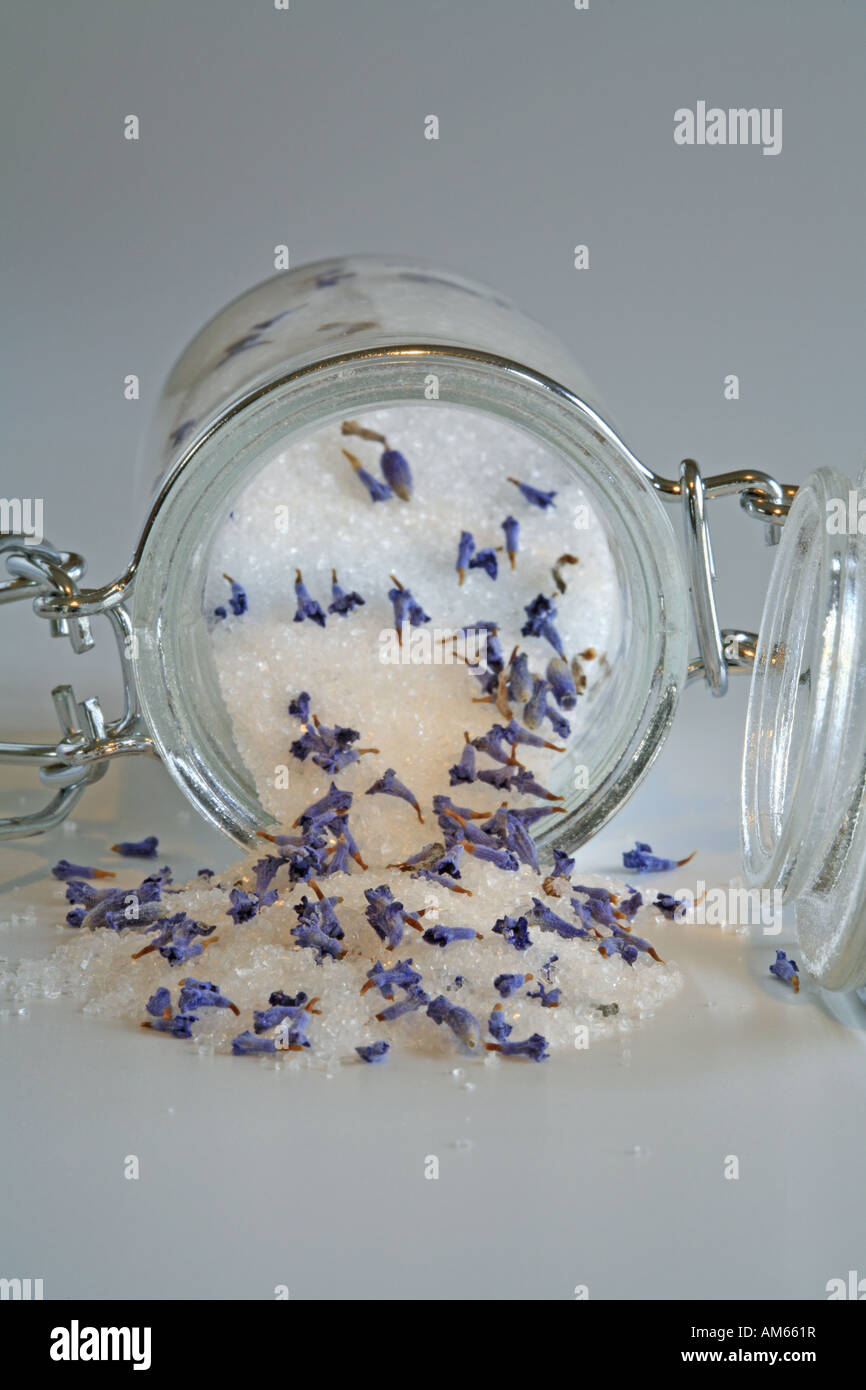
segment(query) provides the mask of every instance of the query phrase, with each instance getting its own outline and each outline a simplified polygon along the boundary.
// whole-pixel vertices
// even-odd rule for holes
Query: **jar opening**
[[[603,825],[645,774],[670,724],[686,667],[687,601],[679,557],[667,517],[635,459],[595,415],[563,389],[516,364],[459,350],[403,347],[386,352],[360,353],[305,369],[264,388],[202,433],[172,477],[144,537],[134,595],[134,624],[140,636],[137,676],[146,718],[171,772],[204,814],[242,842],[279,815],[280,797],[261,795],[262,777],[251,775],[252,745],[237,747],[244,689],[231,685],[230,642],[243,636],[243,618],[214,633],[214,613],[227,597],[223,573],[260,570],[273,623],[267,673],[280,701],[305,688],[303,652],[309,649],[310,623],[292,629],[294,563],[301,559],[317,583],[333,567],[350,568],[353,544],[363,546],[362,569],[370,585],[371,517],[389,539],[381,548],[405,569],[397,578],[427,600],[442,627],[459,594],[464,601],[455,630],[495,618],[510,572],[501,524],[509,510],[526,522],[526,574],[511,596],[527,606],[539,592],[559,596],[553,569],[561,555],[576,554],[579,564],[563,563],[561,606],[567,608],[568,588],[581,595],[587,618],[603,614],[602,640],[593,641],[579,610],[568,619],[568,644],[597,654],[586,660],[587,690],[551,764],[549,784],[564,809],[542,826],[541,840],[575,847]],[[438,495],[426,498],[423,530],[412,536],[412,503],[374,504],[342,453],[331,477],[319,477],[320,510],[311,502],[312,479],[300,466],[327,439],[336,456],[342,421],[372,414],[382,435],[397,436],[406,420],[408,458],[432,450],[437,430],[448,433],[463,462],[449,490],[447,464],[437,474]],[[475,569],[461,588],[454,569],[460,531],[472,531],[477,551],[492,550],[501,569],[497,582]],[[506,477],[521,464],[535,473],[524,481],[558,491],[570,509],[565,516],[531,507]],[[273,564],[285,554],[285,582],[281,595],[265,584],[267,551]],[[309,537],[320,513],[334,553],[310,554]],[[342,440],[359,462],[378,458],[368,440]],[[256,546],[256,533],[268,504],[273,506],[274,530]],[[369,633],[360,622],[358,641],[368,667],[374,659]],[[506,721],[494,702],[482,708],[490,723]],[[325,709],[326,722],[352,723],[340,709]],[[555,652],[546,648],[535,664],[540,678]],[[473,447],[480,453],[475,476],[466,469]],[[483,505],[495,479],[499,489],[492,509]],[[236,508],[241,518],[233,540],[230,513]],[[283,465],[293,461],[301,470],[294,479]],[[438,399],[424,398],[434,377]],[[336,670],[333,691],[349,673]],[[341,651],[351,656],[344,626]],[[534,524],[552,520],[547,534]]]

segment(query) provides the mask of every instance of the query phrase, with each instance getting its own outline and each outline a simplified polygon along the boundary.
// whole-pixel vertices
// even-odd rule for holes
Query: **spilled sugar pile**
[[[72,994],[92,1013],[146,1024],[201,1050],[286,1054],[290,1066],[385,1058],[389,1048],[541,1060],[588,1028],[593,1037],[630,1029],[676,993],[682,980],[674,964],[661,962],[643,933],[673,908],[663,894],[652,904],[623,883],[581,873],[563,853],[539,864],[530,831],[552,818],[570,789],[582,729],[603,715],[608,651],[616,650],[621,616],[614,559],[587,499],[556,458],[516,430],[483,416],[443,406],[393,408],[320,431],[273,458],[238,498],[215,545],[205,609],[212,631],[214,667],[242,763],[278,830],[230,869],[178,888],[156,857],[149,873],[102,881],[61,866],[70,902],[70,937],[48,961],[24,963],[6,979],[16,998]],[[631,862],[636,873],[654,864],[641,850]]]

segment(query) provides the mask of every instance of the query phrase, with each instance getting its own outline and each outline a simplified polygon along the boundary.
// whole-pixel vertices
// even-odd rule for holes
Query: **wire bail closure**
[[[766,473],[745,470],[704,478],[697,463],[691,458],[681,462],[679,483],[674,485],[660,478],[656,484],[667,500],[677,496],[682,503],[691,600],[700,655],[689,663],[687,682],[703,676],[713,695],[722,696],[727,692],[729,671],[752,670],[757,643],[757,633],[720,628],[714,594],[716,574],[706,503],[708,498],[738,494],[744,512],[767,525],[766,541],[775,544],[797,489],[792,485],[783,485]]]
[[[122,600],[124,589],[117,585],[101,591],[79,589],[87,564],[79,554],[59,551],[46,539],[39,542],[15,532],[0,537],[0,551],[11,579],[0,583],[0,605],[31,598],[35,612],[49,621],[52,637],[67,637],[76,653],[86,652],[94,646],[90,617],[100,613],[110,621],[117,642],[124,688],[124,711],[118,719],[107,722],[97,696],[78,701],[70,684],[54,687],[52,697],[63,735],[57,744],[0,743],[0,761],[39,764],[39,780],[55,794],[41,810],[25,816],[0,817],[0,839],[36,835],[55,827],[70,813],[88,785],[102,778],[112,757],[124,754],[155,752],[154,745],[141,726],[133,670],[136,638]]]

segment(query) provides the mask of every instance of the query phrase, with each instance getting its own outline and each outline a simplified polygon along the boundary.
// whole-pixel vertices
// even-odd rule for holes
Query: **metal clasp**
[[[697,463],[689,458],[681,463],[679,483],[655,477],[654,484],[667,500],[676,499],[682,501],[691,597],[700,654],[688,664],[688,682],[703,676],[715,696],[726,694],[729,672],[752,669],[758,639],[755,633],[721,628],[717,614],[714,591],[716,575],[706,501],[715,497],[739,495],[741,506],[748,515],[763,522],[768,543],[775,544],[797,490],[795,486],[781,484],[768,474],[752,470],[741,470],[704,478]]]
[[[87,568],[82,556],[57,550],[47,539],[39,542],[20,534],[0,535],[0,551],[11,579],[0,582],[0,604],[31,599],[35,613],[49,621],[52,637],[67,637],[78,654],[94,647],[90,617],[102,614],[111,624],[118,647],[124,688],[124,707],[119,719],[107,722],[97,696],[78,701],[71,685],[60,685],[51,692],[63,736],[56,744],[0,743],[0,761],[36,763],[40,779],[54,794],[41,810],[26,816],[0,817],[0,838],[24,837],[50,830],[68,815],[87,786],[103,776],[110,758],[124,754],[155,753],[155,747],[142,726],[135,688],[133,660],[135,639],[128,613],[123,604],[124,588],[118,584],[103,590],[80,590],[79,583]]]

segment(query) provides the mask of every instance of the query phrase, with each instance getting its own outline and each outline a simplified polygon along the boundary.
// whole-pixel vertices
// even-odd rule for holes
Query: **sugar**
[[[71,995],[92,1015],[141,1022],[145,1000],[165,985],[176,1007],[178,981],[189,974],[215,981],[241,1014],[222,1008],[201,1009],[190,1046],[201,1056],[227,1051],[275,990],[319,998],[308,1028],[311,1048],[286,1054],[287,1070],[359,1061],[354,1048],[383,1038],[399,1050],[448,1058],[457,1085],[474,1086],[452,1062],[460,1047],[448,1025],[437,1026],[422,1008],[389,1023],[375,1019],[388,1002],[366,985],[372,964],[413,958],[429,998],[441,994],[478,1018],[483,1040],[461,1062],[506,1063],[483,1046],[490,1009],[498,1003],[516,1041],[541,1032],[553,1051],[586,1046],[586,1039],[626,1035],[679,991],[680,970],[640,952],[633,964],[600,954],[594,941],[565,940],[530,923],[531,946],[521,953],[491,929],[498,917],[528,915],[535,897],[572,921],[568,898],[545,897],[541,876],[526,864],[507,872],[464,852],[458,894],[394,867],[443,835],[431,808],[434,795],[448,792],[459,805],[493,814],[506,795],[481,781],[449,787],[448,768],[459,760],[465,741],[508,719],[493,703],[473,703],[481,688],[466,662],[448,661],[448,634],[485,620],[496,623],[506,661],[514,646],[529,653],[532,670],[542,677],[553,651],[540,637],[521,637],[526,605],[538,594],[556,595],[556,628],[569,655],[595,649],[583,662],[587,688],[570,714],[572,749],[591,719],[602,717],[608,653],[618,649],[623,615],[616,565],[599,517],[556,455],[519,430],[489,417],[442,405],[396,407],[363,415],[363,426],[383,435],[410,460],[414,478],[413,499],[373,503],[342,451],[346,446],[377,476],[380,447],[330,426],[275,453],[239,496],[214,544],[205,612],[227,605],[227,574],[244,584],[249,611],[212,621],[213,663],[241,762],[265,809],[285,828],[328,791],[332,778],[311,761],[293,758],[289,747],[307,726],[287,714],[288,701],[305,689],[322,724],[352,727],[366,752],[332,779],[354,796],[348,823],[368,867],[322,879],[323,892],[337,897],[344,955],[318,963],[290,934],[310,884],[288,885],[282,870],[274,881],[279,900],[239,926],[228,916],[228,889],[252,891],[260,845],[213,880],[196,879],[167,900],[167,910],[217,927],[198,958],[174,968],[156,951],[133,960],[143,941],[134,931],[79,930],[46,961],[24,962],[5,978],[16,1000]],[[386,885],[425,928],[438,924],[471,928],[481,936],[438,948],[408,926],[396,951],[386,951],[365,916],[365,889]],[[459,585],[455,565],[459,533],[469,529],[479,549],[504,546],[503,519],[517,516],[521,535],[514,570],[500,548],[498,580],[474,568]],[[295,621],[295,570],[324,609],[331,599],[331,572],[366,601],[347,616],[329,615],[326,627]],[[539,782],[557,792],[568,787],[575,754],[520,745],[515,752]],[[391,575],[410,589],[431,619],[395,646]],[[391,767],[417,799],[425,821],[404,800],[364,792]],[[555,510],[529,506],[508,476],[557,494]],[[534,977],[508,1000],[499,999],[492,981],[504,972]],[[540,980],[562,992],[559,1008],[528,997]],[[551,569],[563,553],[579,557],[561,569],[567,591],[558,594]],[[621,893],[624,885],[580,870],[579,881]],[[509,805],[534,806],[535,796],[510,794]],[[645,907],[634,920],[637,934],[654,914]],[[543,737],[562,747],[546,722]],[[478,767],[497,765],[479,752]],[[261,1060],[279,1066],[280,1052]]]

